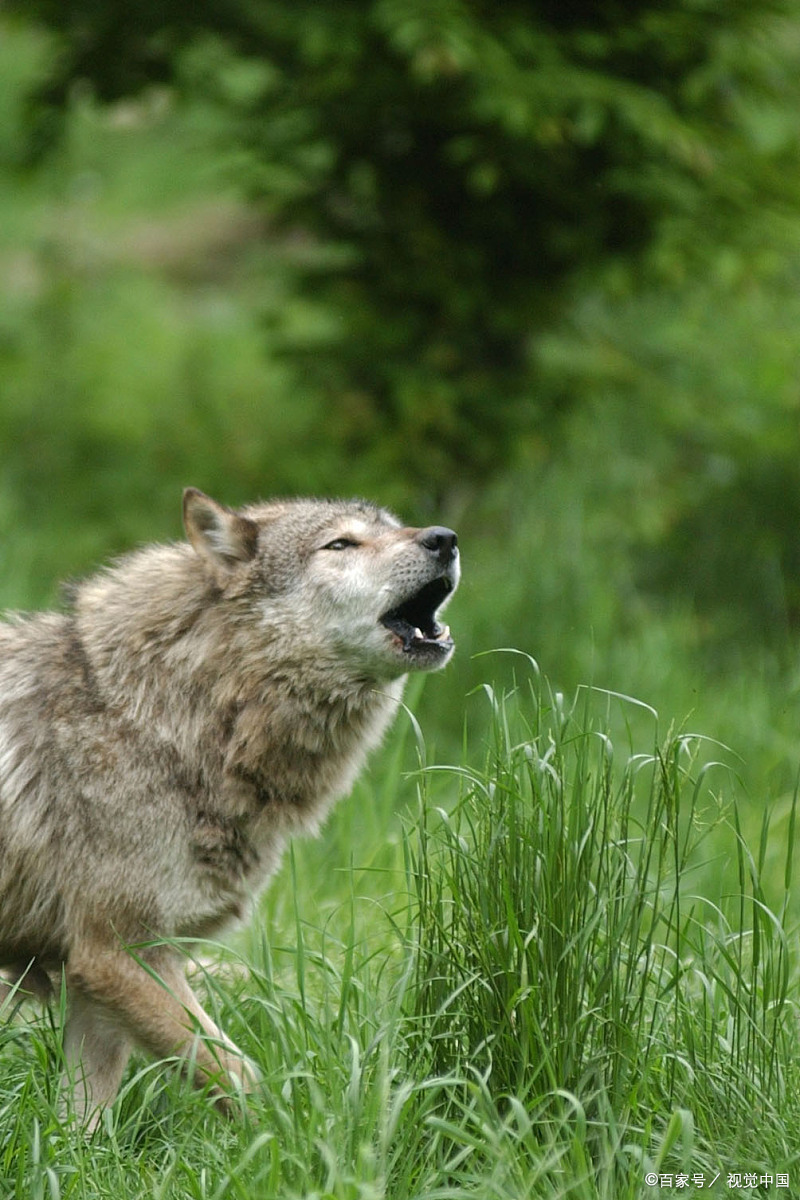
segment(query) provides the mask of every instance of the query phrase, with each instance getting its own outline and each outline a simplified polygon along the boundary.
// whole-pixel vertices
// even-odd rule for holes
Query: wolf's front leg
[[[164,947],[147,952],[147,967],[120,948],[106,946],[92,949],[86,948],[70,956],[66,976],[71,1002],[67,1033],[68,1063],[77,1055],[86,1085],[81,1093],[75,1083],[76,1109],[89,1127],[98,1119],[91,1114],[114,1099],[128,1055],[128,1040],[133,1040],[158,1058],[177,1056],[193,1071],[194,1082],[201,1087],[210,1083],[222,1109],[235,1111],[228,1097],[254,1089],[259,1074],[232,1041],[219,1029],[201,1006],[186,981],[181,957]],[[116,1058],[112,1050],[116,1033]]]
[[[66,1117],[72,1113],[89,1134],[95,1129],[103,1109],[111,1104],[116,1096],[131,1049],[130,1039],[109,1010],[90,995],[73,988],[68,995],[68,1010],[64,1036],[66,1070],[62,1085],[62,1112]]]

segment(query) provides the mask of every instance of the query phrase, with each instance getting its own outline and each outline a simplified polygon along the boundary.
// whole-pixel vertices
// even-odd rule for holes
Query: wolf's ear
[[[258,530],[255,523],[217,502],[197,489],[189,487],[183,491],[183,516],[186,533],[194,549],[217,569],[221,569],[227,573],[238,565],[253,558],[256,551]]]

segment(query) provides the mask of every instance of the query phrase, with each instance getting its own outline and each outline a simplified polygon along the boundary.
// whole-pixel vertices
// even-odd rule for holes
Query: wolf
[[[43,994],[57,977],[66,987],[64,1110],[90,1132],[114,1099],[132,1047],[192,1064],[193,1079],[229,1108],[256,1083],[256,1070],[204,1010],[190,988],[175,940],[208,938],[242,916],[277,865],[288,837],[317,829],[336,798],[346,793],[398,708],[407,673],[439,669],[451,659],[455,643],[439,616],[460,581],[458,536],[449,527],[407,527],[389,512],[368,502],[306,499],[276,500],[233,509],[190,487],[182,498],[186,541],[140,548],[73,587],[66,611],[12,616],[0,625],[0,966],[22,987]]]

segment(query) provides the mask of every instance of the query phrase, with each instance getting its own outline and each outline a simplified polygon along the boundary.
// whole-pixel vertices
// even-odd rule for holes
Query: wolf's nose
[[[455,531],[445,527],[433,526],[419,531],[416,537],[417,542],[426,549],[437,555],[443,564],[449,563],[454,557],[458,540]]]

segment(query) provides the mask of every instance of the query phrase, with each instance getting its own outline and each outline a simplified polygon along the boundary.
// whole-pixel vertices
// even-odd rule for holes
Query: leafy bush
[[[331,431],[341,458],[371,455],[380,471],[402,475],[440,499],[454,474],[484,478],[563,408],[564,396],[539,390],[532,347],[560,310],[564,295],[587,276],[648,253],[676,269],[702,240],[714,246],[747,238],[745,215],[764,205],[796,200],[796,43],[779,19],[792,8],[782,0],[765,5],[625,2],[611,6],[520,2],[477,7],[450,0],[376,0],[315,2],[138,4],[134,19],[123,0],[98,5],[91,0],[16,0],[15,9],[41,17],[61,35],[49,95],[61,104],[76,80],[90,80],[104,99],[128,95],[155,81],[176,85],[212,114],[233,175],[282,232],[292,291],[306,300],[306,319],[299,328],[282,300],[267,305],[272,337],[297,366],[298,376],[337,416]]]

